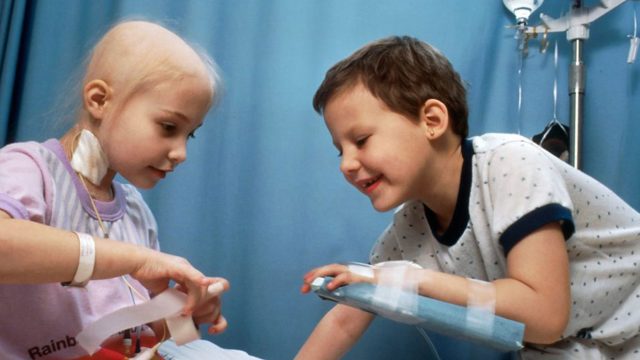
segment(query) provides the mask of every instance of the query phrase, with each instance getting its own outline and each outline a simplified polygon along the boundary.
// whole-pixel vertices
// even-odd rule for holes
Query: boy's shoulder
[[[530,145],[538,146],[527,138],[517,134],[495,133],[488,133],[470,138],[473,148],[475,154],[489,153],[491,152],[510,149],[514,147],[527,147]]]

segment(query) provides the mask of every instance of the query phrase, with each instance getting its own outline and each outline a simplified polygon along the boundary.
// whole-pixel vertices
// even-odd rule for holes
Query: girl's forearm
[[[78,266],[80,246],[76,233],[55,228],[26,220],[19,220],[0,218],[0,283],[36,283],[67,282],[72,279]],[[129,273],[136,269],[136,262],[139,258],[139,252],[145,251],[136,246],[116,241],[94,238],[96,257],[92,279],[104,279]]]

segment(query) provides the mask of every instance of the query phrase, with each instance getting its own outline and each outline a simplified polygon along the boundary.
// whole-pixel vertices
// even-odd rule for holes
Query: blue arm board
[[[319,297],[361,309],[377,315],[384,316],[392,311],[399,316],[393,316],[393,320],[416,325],[428,330],[450,336],[464,339],[505,352],[518,350],[523,347],[524,323],[518,322],[495,315],[491,334],[485,330],[467,326],[467,309],[462,306],[448,303],[423,296],[418,297],[417,311],[399,308],[389,309],[372,301],[376,286],[368,283],[356,283],[344,286],[332,291],[327,290],[326,285],[331,281],[331,277],[324,277],[322,283],[315,281],[311,288]]]

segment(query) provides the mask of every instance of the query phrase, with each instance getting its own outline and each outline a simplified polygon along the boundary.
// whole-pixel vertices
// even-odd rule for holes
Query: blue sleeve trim
[[[565,240],[569,239],[575,231],[575,228],[571,212],[569,209],[559,204],[554,203],[543,206],[532,211],[527,214],[508,227],[500,238],[500,242],[503,247],[505,255],[506,256],[515,245],[525,237],[541,227],[552,222],[560,221]]]

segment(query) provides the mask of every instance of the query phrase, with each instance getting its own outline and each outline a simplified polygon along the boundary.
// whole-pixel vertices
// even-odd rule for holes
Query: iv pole
[[[589,24],[626,1],[627,0],[601,0],[599,5],[591,8],[583,7],[581,0],[574,0],[569,14],[557,19],[543,14],[539,15],[544,25],[529,26],[524,29],[525,33],[532,36],[550,32],[566,32],[567,38],[572,44],[572,58],[569,68],[570,121],[570,164],[576,168],[580,169],[582,165],[581,152],[581,141],[585,88],[586,82],[583,55],[584,41],[589,38]]]

